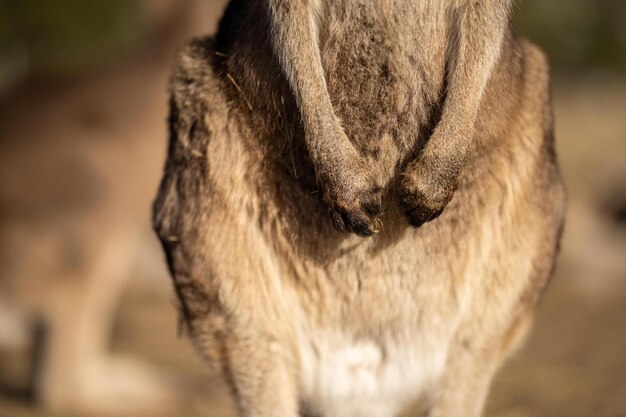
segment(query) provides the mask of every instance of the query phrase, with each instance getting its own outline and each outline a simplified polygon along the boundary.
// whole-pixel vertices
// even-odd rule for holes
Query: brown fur
[[[313,412],[341,416],[340,405],[320,404],[308,388],[305,352],[310,349],[323,367],[325,345],[370,343],[381,353],[381,368],[395,360],[391,352],[398,346],[443,352],[445,365],[415,389],[414,397],[430,398],[430,416],[479,416],[491,379],[507,352],[513,349],[549,278],[556,254],[564,210],[564,194],[553,148],[547,65],[541,51],[508,30],[508,0],[398,2],[378,1],[233,1],[228,7],[216,37],[193,41],[180,55],[172,78],[169,157],[154,209],[154,226],[164,245],[184,315],[200,351],[223,372],[232,385],[242,416],[296,416],[300,405]],[[340,232],[349,230],[365,237],[378,232],[368,240]]]

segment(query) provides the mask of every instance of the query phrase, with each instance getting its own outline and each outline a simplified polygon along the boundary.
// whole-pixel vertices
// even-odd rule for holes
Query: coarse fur
[[[563,220],[564,192],[554,152],[548,69],[543,53],[508,29],[509,0],[327,1],[232,0],[215,37],[192,41],[180,54],[171,82],[170,146],[163,179],[154,207],[154,226],[164,246],[185,321],[200,352],[227,378],[243,417],[296,417],[299,413],[327,417],[382,417],[395,415],[417,398],[426,400],[430,417],[479,416],[495,370],[522,339],[554,265]]]

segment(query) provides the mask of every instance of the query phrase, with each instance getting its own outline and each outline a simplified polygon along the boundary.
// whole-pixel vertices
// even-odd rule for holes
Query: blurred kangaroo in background
[[[215,37],[192,41],[180,54],[171,82],[170,141],[164,175],[154,207],[154,226],[162,241],[186,323],[199,350],[230,382],[242,416],[393,416],[421,398],[431,417],[480,416],[494,372],[522,340],[553,268],[563,221],[564,192],[555,156],[547,63],[540,49],[513,34],[509,26],[510,0],[332,1],[231,0]]]
[[[12,393],[20,388],[28,389],[38,407],[57,414],[154,415],[170,411],[175,395],[160,373],[140,360],[111,352],[113,325],[126,284],[131,280],[137,285],[140,277],[150,277],[143,285],[154,288],[162,271],[143,261],[151,252],[146,243],[150,241],[149,208],[158,179],[158,169],[164,151],[154,144],[164,136],[160,126],[167,112],[162,85],[167,78],[173,52],[182,40],[193,34],[195,15],[217,13],[203,0],[144,1],[148,32],[158,38],[158,50],[141,50],[125,62],[78,79],[61,81],[61,87],[35,83],[33,88],[21,89],[3,103],[0,124],[0,394]],[[22,381],[6,370],[15,358],[3,353],[23,351],[34,345],[37,354],[32,363],[31,381]],[[29,333],[32,322],[37,323],[38,337]]]

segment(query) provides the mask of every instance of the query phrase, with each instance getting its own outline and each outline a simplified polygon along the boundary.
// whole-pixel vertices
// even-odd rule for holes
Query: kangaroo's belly
[[[391,417],[396,415],[418,398],[420,393],[442,373],[447,353],[447,343],[435,337],[430,339],[420,338],[413,335],[409,338],[395,338],[389,337],[380,339],[366,338],[356,339],[346,334],[325,332],[311,335],[300,339],[299,349],[301,364],[300,374],[301,386],[305,407],[313,414],[336,417]]]

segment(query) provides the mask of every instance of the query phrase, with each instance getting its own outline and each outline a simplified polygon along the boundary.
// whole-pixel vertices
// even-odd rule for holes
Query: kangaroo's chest
[[[393,154],[389,148],[395,148],[400,154],[414,145],[422,128],[431,121],[442,95],[444,84],[448,24],[445,9],[439,1],[369,1],[328,2],[317,23],[317,29],[322,62],[326,77],[327,86],[336,114],[341,118],[349,138],[367,155],[376,158]]]
[[[416,400],[421,391],[437,378],[443,370],[447,351],[447,343],[436,338],[430,340],[413,337],[404,339],[386,338],[374,340],[366,338],[356,339],[340,333],[318,333],[301,340],[299,346],[301,361],[301,389],[305,405],[315,414],[343,417],[392,417]]]

